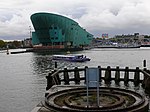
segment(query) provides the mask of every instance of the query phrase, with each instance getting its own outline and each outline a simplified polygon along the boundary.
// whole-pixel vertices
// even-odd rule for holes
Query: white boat
[[[90,59],[85,56],[81,54],[82,55],[53,55],[52,58],[54,60],[61,60],[75,62],[81,62],[90,61]]]
[[[150,42],[143,42],[141,45],[141,47],[150,47]]]

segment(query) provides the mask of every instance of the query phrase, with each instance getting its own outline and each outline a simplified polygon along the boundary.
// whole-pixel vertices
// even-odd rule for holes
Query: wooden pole
[[[146,78],[147,78],[145,74],[144,73],[144,78],[142,82],[142,87],[145,88],[145,84]],[[147,69],[146,68],[143,69],[146,73]]]
[[[59,78],[59,74],[60,73],[56,74],[55,78],[57,85],[60,85],[61,83],[60,76]]]
[[[129,80],[129,67],[126,67],[125,69],[124,80],[124,84],[127,85]]]
[[[118,86],[119,85],[120,79],[120,75],[119,66],[116,67],[115,78],[115,82]]]
[[[75,80],[75,84],[80,84],[80,77],[78,67],[75,67],[74,74]]]
[[[105,72],[105,76],[104,80],[105,78],[105,83],[108,84],[110,83],[111,79],[111,68],[112,67],[108,66],[106,71]]]
[[[53,86],[53,82],[52,78],[51,74],[52,75],[51,71],[48,75],[49,76],[46,76],[47,81],[47,85],[46,90],[48,90]]]
[[[67,69],[68,68],[64,68],[64,79],[65,85],[69,85],[69,77]]]
[[[137,86],[139,85],[140,81],[140,76],[139,67],[136,67],[136,70],[134,76],[134,85]]]

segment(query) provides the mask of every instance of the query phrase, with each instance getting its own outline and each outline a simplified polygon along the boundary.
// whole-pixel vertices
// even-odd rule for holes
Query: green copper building
[[[94,36],[86,31],[86,30],[79,26],[79,24],[73,20],[63,16],[55,14],[49,13],[36,13],[31,16],[31,20],[35,30],[35,32],[32,32],[32,44],[35,45],[49,46],[54,45],[62,45],[65,47],[76,47],[87,46],[91,44],[93,37]]]

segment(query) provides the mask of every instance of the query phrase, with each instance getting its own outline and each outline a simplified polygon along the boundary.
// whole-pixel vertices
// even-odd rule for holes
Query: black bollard
[[[143,60],[143,67],[146,68],[146,60]]]
[[[55,68],[57,68],[57,62],[55,62]]]

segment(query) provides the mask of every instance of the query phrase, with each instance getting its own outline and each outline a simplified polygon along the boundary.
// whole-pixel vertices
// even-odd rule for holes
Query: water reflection
[[[42,74],[52,69],[53,67],[54,69],[54,65],[51,59],[51,56],[47,57],[48,56],[39,56],[35,57],[32,59],[33,63],[32,61],[34,72],[37,74]]]
[[[86,64],[85,63],[77,62],[61,61],[52,60],[52,55],[35,55],[33,59],[32,60],[32,65],[34,69],[34,73],[37,74],[45,74],[54,69],[55,67],[55,61],[57,64],[57,68],[62,69],[65,67],[69,68],[73,68],[77,66],[78,67],[82,67]]]

